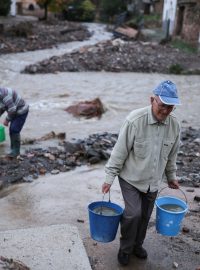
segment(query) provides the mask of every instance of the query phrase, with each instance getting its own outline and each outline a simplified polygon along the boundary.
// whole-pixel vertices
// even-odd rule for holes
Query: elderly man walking
[[[20,133],[23,127],[26,120],[28,114],[29,108],[28,104],[24,101],[16,91],[10,88],[0,88],[0,116],[5,112],[7,112],[7,115],[3,123],[5,126],[9,126],[10,144],[11,151],[8,156],[12,158],[17,157],[20,153]]]
[[[151,105],[147,107],[135,110],[129,114],[121,128],[118,139],[114,147],[109,160],[105,167],[106,175],[106,179],[102,187],[102,192],[107,194],[116,176],[118,176],[119,182],[125,205],[123,216],[121,222],[121,230],[120,247],[118,255],[118,260],[121,265],[128,265],[131,253],[144,260],[148,256],[147,251],[143,248],[143,244],[146,234],[147,228],[159,187],[165,175],[168,182],[168,187],[176,189],[180,187],[176,178],[176,161],[180,138],[180,126],[175,116],[172,112],[176,105],[181,105],[178,97],[176,85],[172,82],[168,80],[161,83],[154,89],[153,94],[150,99]]]

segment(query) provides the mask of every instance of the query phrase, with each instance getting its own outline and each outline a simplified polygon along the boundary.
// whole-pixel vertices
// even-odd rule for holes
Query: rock
[[[53,175],[59,174],[60,172],[60,170],[55,170],[57,169],[51,171],[52,176]]]
[[[200,202],[200,196],[196,195],[194,198],[195,201]]]
[[[193,142],[199,144],[200,144],[200,138],[196,138]]]
[[[196,190],[192,189],[186,189],[187,192],[194,192]]]
[[[20,261],[19,260],[15,260],[11,258],[10,259],[2,256],[0,256],[0,266],[2,270],[4,269],[5,270],[30,270],[30,268]]]
[[[119,27],[114,30],[114,34],[120,34],[125,37],[131,39],[137,39],[139,33],[138,30],[125,26],[127,27]]]
[[[55,156],[50,153],[45,153],[44,156],[48,158],[50,160],[55,160],[56,159]]]
[[[100,158],[96,157],[90,157],[92,158],[88,158],[90,159],[88,160],[90,164],[95,164],[100,162]]]
[[[72,114],[77,117],[82,116],[87,117],[85,118],[100,117],[105,111],[103,105],[100,99],[98,98],[95,99],[90,101],[83,101],[78,103],[78,104],[70,106],[64,110]]]
[[[44,168],[40,168],[39,171],[40,174],[42,175],[46,174],[47,170]]]
[[[33,182],[33,177],[31,176],[25,176],[27,177],[23,177],[23,181],[26,182]]]
[[[66,138],[66,133],[64,132],[60,133],[58,133],[57,136],[57,138],[61,140],[65,140]]]
[[[76,143],[72,143],[67,141],[67,142],[64,143],[64,147],[67,154],[68,153],[73,154],[78,151],[84,151],[84,146],[80,145],[82,144]]]
[[[189,228],[188,229],[185,225],[182,229],[182,232],[187,233],[190,231]]]
[[[173,268],[177,268],[176,269],[178,268],[178,263],[177,262],[173,262]]]
[[[84,223],[84,220],[80,219],[77,219],[77,222],[82,223]]]

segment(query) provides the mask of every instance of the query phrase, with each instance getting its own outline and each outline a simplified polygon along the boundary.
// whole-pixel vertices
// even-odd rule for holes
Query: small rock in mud
[[[173,268],[177,268],[176,269],[178,268],[178,263],[177,262],[173,262]]]
[[[19,260],[15,260],[11,258],[7,258],[2,256],[0,256],[0,269],[5,270],[31,270],[30,268],[20,261]]]
[[[200,202],[200,196],[196,195],[194,198],[195,201]]]

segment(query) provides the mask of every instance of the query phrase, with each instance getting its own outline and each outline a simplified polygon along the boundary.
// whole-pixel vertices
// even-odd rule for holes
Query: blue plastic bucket
[[[155,203],[156,205],[156,228],[157,232],[163,235],[168,236],[176,236],[180,232],[180,228],[182,220],[183,220],[184,216],[188,209],[187,203],[178,198],[174,197],[167,196],[163,196],[156,199]],[[161,207],[163,205],[168,205],[166,204],[171,204],[179,206],[184,209],[181,211],[177,212],[166,210]]]
[[[105,242],[110,242],[114,240],[116,236],[119,224],[123,211],[123,209],[118,205],[114,203],[102,201],[98,201],[92,203],[88,205],[89,216],[90,230],[91,238],[97,241],[107,243]],[[105,207],[113,209],[116,213],[116,215],[112,216],[108,216],[103,214],[99,214],[94,212],[94,208],[95,209],[100,207]]]

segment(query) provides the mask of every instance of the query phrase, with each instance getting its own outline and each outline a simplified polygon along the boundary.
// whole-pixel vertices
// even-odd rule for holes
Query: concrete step
[[[18,260],[22,262],[26,265],[32,270],[42,270],[46,269],[51,270],[90,270],[91,268],[87,255],[82,242],[79,235],[78,230],[75,226],[71,226],[67,224],[63,224],[59,225],[53,225],[42,227],[38,227],[5,231],[0,231],[0,255],[10,259]]]

